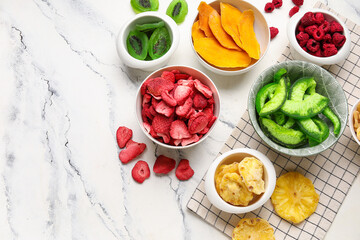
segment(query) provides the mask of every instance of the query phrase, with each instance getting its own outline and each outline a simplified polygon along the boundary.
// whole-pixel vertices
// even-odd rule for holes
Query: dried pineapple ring
[[[231,204],[238,206],[238,205],[247,206],[249,203],[253,198],[253,193],[249,192],[246,187],[244,183],[241,180],[241,176],[237,173],[225,173],[221,181],[219,186],[220,188],[219,194],[222,198],[222,199]]]
[[[238,225],[234,228],[232,236],[232,240],[247,240],[251,239],[258,240],[256,239],[267,240],[275,240],[274,234],[274,230],[266,220],[259,218],[254,218],[250,219],[248,218],[244,218],[239,221]]]
[[[217,170],[215,176],[215,185],[218,193],[220,191],[220,187],[219,186],[224,175],[224,174],[229,173],[238,173],[238,163],[236,162],[233,163],[228,165],[221,165]]]
[[[259,195],[265,191],[263,176],[263,163],[256,158],[252,157],[245,157],[238,165],[240,175],[242,178],[242,180],[249,191]]]
[[[297,172],[289,172],[277,178],[275,189],[271,197],[271,201],[273,205],[275,210],[279,216],[287,220],[295,223],[299,223],[310,216],[316,209],[319,201],[319,196],[316,192],[311,180],[307,178],[301,174]]]

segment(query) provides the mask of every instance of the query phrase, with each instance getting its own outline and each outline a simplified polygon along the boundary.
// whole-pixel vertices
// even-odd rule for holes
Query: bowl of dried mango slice
[[[197,8],[199,12],[195,18],[191,30],[191,45],[200,63],[208,69],[218,74],[225,75],[238,75],[247,72],[262,60],[266,53],[270,42],[270,34],[268,25],[264,16],[258,9],[246,1],[228,0],[215,1],[208,4],[202,1]]]

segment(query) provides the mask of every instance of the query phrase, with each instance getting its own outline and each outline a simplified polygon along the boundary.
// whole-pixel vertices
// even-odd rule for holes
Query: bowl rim
[[[211,203],[221,210],[226,212],[238,214],[242,213],[246,213],[254,210],[264,205],[270,198],[275,188],[276,182],[276,172],[273,164],[269,158],[264,154],[257,150],[249,148],[237,148],[224,153],[217,157],[211,164],[207,172],[205,179],[205,190],[208,198]],[[235,206],[228,203],[222,199],[216,190],[215,183],[215,176],[216,170],[222,161],[229,156],[239,153],[246,153],[253,156],[262,162],[265,170],[268,176],[267,185],[265,191],[261,197],[254,203],[248,206]]]
[[[351,42],[351,38],[350,33],[347,27],[341,19],[333,13],[329,11],[323,9],[315,8],[311,8],[313,9],[302,10],[295,14],[290,20],[287,26],[287,34],[289,41],[292,46],[303,58],[308,60],[319,65],[329,65],[334,64],[346,59],[350,52]],[[321,13],[326,14],[333,18],[343,27],[344,31],[343,33],[346,38],[345,44],[341,47],[337,54],[329,57],[320,57],[314,56],[306,52],[301,48],[296,39],[296,28],[301,19],[307,12]]]
[[[150,68],[154,67],[159,64],[163,63],[165,61],[170,58],[177,48],[179,41],[180,36],[178,27],[175,22],[175,21],[165,14],[160,13],[151,11],[140,13],[132,17],[127,20],[122,26],[116,38],[116,47],[118,55],[123,62],[130,67],[137,68]],[[140,60],[133,57],[128,53],[127,49],[126,44],[124,44],[122,39],[126,37],[125,34],[130,25],[141,18],[145,18],[147,17],[153,17],[158,18],[165,22],[168,30],[171,31],[172,38],[172,42],[170,47],[168,51],[164,55],[157,59],[148,61],[144,60]]]
[[[158,69],[147,75],[141,83],[137,91],[135,103],[135,113],[137,121],[144,134],[152,141],[157,144],[166,148],[181,150],[181,149],[185,149],[196,146],[197,145],[204,141],[211,133],[216,126],[219,121],[219,119],[221,112],[221,99],[220,94],[215,84],[210,77],[201,71],[193,67],[185,65],[170,65]],[[139,98],[139,96],[141,100],[141,87],[144,82],[151,76],[159,72],[164,71],[168,69],[175,67],[182,67],[191,69],[198,72],[206,77],[213,85],[214,89],[215,89],[218,96],[219,105],[218,108],[218,113],[217,118],[207,133],[203,135],[199,141],[185,146],[175,146],[164,143],[161,142],[151,136],[144,128],[142,119],[140,119],[137,113],[137,107]]]
[[[332,143],[325,148],[314,151],[315,147],[310,147],[307,149],[313,149],[308,151],[302,151],[307,148],[298,148],[292,149],[284,147],[276,143],[266,136],[261,129],[256,117],[256,115],[254,120],[253,117],[250,113],[249,106],[251,106],[251,96],[260,76],[262,76],[265,72],[269,71],[273,68],[283,64],[290,63],[294,63],[306,65],[311,65],[316,68],[319,68],[326,72],[334,81],[334,82],[338,87],[341,91],[342,96],[345,100],[346,106],[348,106],[348,102],[345,94],[343,89],[338,81],[325,69],[313,63],[297,60],[291,60],[279,63],[270,66],[261,72],[253,83],[250,89],[248,100],[247,104],[248,104],[249,117],[250,121],[253,126],[255,131],[259,136],[270,148],[274,150],[291,156],[302,157],[310,156],[318,154],[324,151],[334,145],[339,139],[342,135],[346,128],[346,124],[348,120],[349,111],[348,113],[348,107],[345,108],[346,113],[345,116],[344,126],[342,126],[339,134]]]
[[[350,130],[350,131],[354,139],[357,143],[359,146],[360,144],[360,140],[358,139],[356,134],[354,130],[353,123],[353,114],[355,110],[360,103],[360,97],[352,107],[350,112],[349,113],[348,122]]]
[[[210,70],[215,73],[223,75],[239,75],[244,73],[250,70],[258,64],[265,56],[269,48],[270,42],[270,32],[268,23],[264,15],[259,9],[249,2],[247,1],[241,0],[241,2],[244,2],[248,4],[260,14],[263,18],[266,24],[266,28],[268,29],[268,33],[267,46],[262,56],[253,64],[249,66],[242,69],[233,71],[231,70],[224,70],[216,67],[206,62],[195,50],[192,38],[192,30],[191,30],[194,23],[198,17],[199,13],[196,14],[192,22],[190,29],[190,36],[189,40],[190,40],[191,47],[198,60],[204,66],[209,70]],[[215,2],[223,2],[220,0],[216,0],[208,3],[209,5]]]

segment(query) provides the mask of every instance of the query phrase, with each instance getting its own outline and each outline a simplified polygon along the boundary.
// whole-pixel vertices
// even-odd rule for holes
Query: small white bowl
[[[294,59],[301,60],[316,64],[321,66],[324,65],[330,65],[342,62],[347,58],[350,52],[351,40],[349,31],[345,24],[334,14],[328,11],[321,9],[312,9],[308,11],[301,11],[295,14],[290,20],[287,27],[287,34],[290,44],[290,52]],[[344,30],[343,34],[346,38],[346,41],[343,46],[339,49],[337,54],[329,57],[317,57],[310,54],[306,52],[302,49],[297,41],[296,36],[296,29],[301,19],[305,13],[310,11],[314,13],[319,13],[317,12],[323,13],[325,20],[330,22],[334,20],[341,24]]]
[[[353,120],[353,116],[354,112],[359,104],[360,104],[360,99],[357,99],[359,100],[355,103],[350,112],[350,114],[348,119],[349,123],[349,127],[352,135],[354,139],[357,143],[359,146],[360,144],[360,142],[354,129]]]
[[[253,10],[255,19],[254,24],[254,30],[258,41],[260,45],[260,50],[261,54],[259,59],[257,60],[252,59],[251,63],[248,67],[242,68],[223,68],[217,67],[208,63],[195,51],[194,46],[192,39],[191,29],[192,25],[190,27],[190,42],[193,50],[198,60],[204,67],[213,72],[222,75],[226,76],[230,76],[239,75],[249,71],[261,61],[267,52],[270,41],[270,34],[269,27],[265,18],[261,11],[259,11],[256,7],[249,3],[245,1],[233,0],[223,0],[219,1],[215,1],[208,4],[220,13],[220,2],[226,3],[230,4],[235,7],[241,11],[252,9]],[[198,20],[198,13],[194,19],[193,23]]]
[[[221,105],[219,92],[212,80],[205,74],[199,70],[188,66],[180,65],[174,66],[169,66],[159,69],[155,71],[145,78],[145,79],[141,84],[137,92],[135,110],[136,108],[136,114],[138,123],[140,127],[146,136],[151,140],[157,144],[167,148],[180,150],[195,146],[205,140],[209,136],[219,120],[220,112],[220,105]],[[207,133],[197,142],[184,146],[175,146],[160,142],[154,138],[148,133],[144,127],[141,113],[142,107],[142,103],[141,86],[147,79],[151,78],[160,77],[163,71],[171,71],[174,70],[178,70],[182,73],[185,73],[190,75],[197,79],[211,89],[213,93],[214,103],[214,109],[213,113],[217,118]]]
[[[252,211],[260,207],[268,201],[272,194],[274,190],[276,182],[276,175],[274,167],[272,163],[265,155],[258,151],[252,149],[244,148],[238,148],[225,153],[218,157],[210,166],[207,173],[205,181],[205,190],[208,198],[211,203],[216,207],[221,210],[226,212],[238,214],[245,213]],[[240,206],[235,206],[228,203],[222,199],[216,190],[215,183],[215,174],[218,167],[223,164],[230,164],[234,162],[240,162],[238,159],[234,160],[234,156],[238,157],[241,160],[246,157],[255,157],[263,163],[264,167],[264,173],[265,191],[260,197],[257,201],[248,206],[244,207]]]
[[[118,35],[116,41],[116,45],[118,54],[123,63],[128,66],[132,68],[140,69],[146,71],[153,71],[157,69],[166,65],[177,48],[179,41],[179,32],[178,27],[174,21],[169,16],[155,12],[150,11],[138,14],[134,17],[125,22]],[[159,58],[154,60],[139,60],[133,57],[128,53],[126,41],[129,33],[131,30],[135,29],[136,24],[141,24],[154,22],[163,20],[165,23],[165,25],[169,32],[172,43],[170,48],[166,54]]]

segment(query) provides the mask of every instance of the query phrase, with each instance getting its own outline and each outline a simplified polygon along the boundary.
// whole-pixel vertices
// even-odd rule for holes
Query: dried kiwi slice
[[[136,30],[132,30],[131,32],[130,30],[127,40],[127,48],[130,55],[135,58],[140,60],[144,60],[146,58],[148,51],[149,41],[147,35],[144,33]]]
[[[159,28],[165,26],[165,25],[164,21],[161,21],[153,23],[140,24],[136,24],[136,29],[139,31],[147,32],[149,31],[153,31],[154,29]]]
[[[166,14],[169,16],[178,24],[183,22],[188,12],[188,6],[186,1],[184,0],[173,0],[167,9]]]
[[[157,11],[159,7],[159,3],[158,0],[131,0],[131,2],[130,2],[133,9],[136,13],[139,13],[147,11]]]
[[[162,28],[157,28],[152,34],[149,41],[149,54],[152,59],[156,59],[161,57],[162,56],[170,49],[171,41],[169,33],[166,27],[160,27]]]

